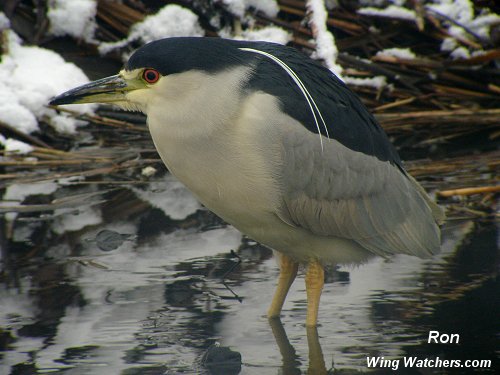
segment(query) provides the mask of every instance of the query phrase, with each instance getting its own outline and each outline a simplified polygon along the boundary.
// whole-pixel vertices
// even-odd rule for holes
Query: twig
[[[228,271],[221,277],[222,281],[222,283],[225,287],[225,288],[229,290],[231,294],[233,294],[234,298],[238,300],[241,304],[242,298],[233,291],[231,287],[227,284],[226,279],[234,270],[236,268],[240,265],[242,261],[240,256],[233,250],[231,250],[230,254],[238,259],[238,261],[232,265]]]
[[[426,6],[426,10],[447,21],[452,23],[466,31],[468,34],[472,36],[483,44],[484,44],[488,43],[481,36],[477,34],[465,25],[462,24],[447,15],[432,9]],[[476,46],[479,50],[482,46]]]
[[[401,99],[403,100],[398,100],[394,102],[379,106],[373,109],[373,111],[381,111],[398,107],[404,105],[414,102],[417,98],[415,97],[409,97],[411,98]]]
[[[132,130],[142,132],[148,132],[147,128],[134,125],[127,122],[97,115],[82,114],[78,112],[57,106],[48,106],[51,108],[55,109],[59,111],[68,113],[72,115],[77,118],[85,120],[104,125],[112,126],[113,127],[124,128],[128,130]]]
[[[3,129],[16,135],[17,138],[28,142],[28,143],[49,149],[52,148],[52,147],[37,138],[30,135],[21,131],[14,127],[4,122],[0,121],[0,129],[4,128]]]
[[[498,186],[493,186],[473,187],[456,189],[439,191],[438,194],[443,197],[448,197],[456,195],[466,196],[476,194],[496,193],[500,191],[500,185]]]

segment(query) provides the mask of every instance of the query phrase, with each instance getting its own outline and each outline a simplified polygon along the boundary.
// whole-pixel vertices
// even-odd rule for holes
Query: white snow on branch
[[[277,1],[278,0],[245,0],[247,7],[252,7],[259,11],[261,11],[265,14],[270,17],[276,17],[279,11],[279,7]]]
[[[245,11],[251,7],[258,11],[260,11],[270,17],[275,17],[279,10],[279,8],[276,0],[223,0],[223,4],[225,4],[229,12],[241,19],[245,16]]]
[[[90,82],[85,74],[73,64],[67,62],[58,54],[50,50],[34,46],[23,46],[19,37],[12,30],[4,30],[3,35],[6,42],[5,54],[1,56],[0,69],[0,120],[24,133],[31,133],[38,130],[38,121],[42,120],[53,126],[60,132],[69,133],[75,132],[77,126],[83,124],[83,122],[70,117],[64,113],[58,113],[53,109],[46,107],[52,97],[77,86]],[[81,113],[92,113],[94,105],[80,105],[66,107]]]
[[[450,57],[454,60],[459,60],[466,59],[470,58],[470,53],[468,49],[462,46],[455,49],[450,53]]]
[[[427,9],[439,16],[452,20],[444,23],[447,25],[449,34],[455,37],[470,39],[471,37],[468,31],[472,32],[476,36],[485,40],[489,39],[491,26],[500,24],[500,16],[496,14],[491,14],[489,10],[485,9],[479,15],[475,16],[474,11],[474,7],[471,1],[467,0],[436,0],[427,5]]]
[[[291,39],[291,35],[285,30],[279,27],[275,26],[270,26],[259,29],[247,30],[244,30],[241,35],[233,39],[239,39],[251,41],[264,41],[276,43],[286,45]]]
[[[339,77],[341,77],[342,67],[336,63],[338,52],[334,37],[331,32],[328,31],[327,26],[328,13],[323,0],[308,0],[306,5],[311,15],[310,24],[316,44],[316,50],[313,57],[323,60],[328,68]]]
[[[350,76],[346,76],[345,78],[344,76],[344,82],[348,85],[361,86],[372,87],[378,90],[380,90],[387,86],[387,80],[385,76],[377,76],[365,78],[359,78]]]
[[[452,59],[468,59],[471,55],[471,46],[460,45],[462,40],[469,40],[475,42],[483,43],[491,39],[491,28],[495,25],[500,25],[500,16],[496,14],[492,14],[489,9],[484,9],[476,16],[474,12],[474,6],[472,2],[468,0],[435,0],[426,6],[426,10],[441,20],[449,33],[450,37],[444,39],[441,45],[441,50],[449,52]],[[477,49],[474,52],[482,51]]]
[[[50,0],[47,15],[50,22],[50,26],[49,31],[52,35],[59,36],[69,35],[75,38],[82,38],[88,42],[94,42],[94,34],[97,26],[95,19],[97,8],[96,0]]]
[[[0,135],[0,143],[4,148],[5,152],[8,154],[27,154],[34,150],[34,148],[30,145],[24,142],[12,138],[8,138],[6,139],[1,133]]]
[[[133,25],[127,38],[113,43],[102,43],[99,47],[99,53],[105,54],[111,51],[125,46],[134,41],[138,40],[144,43],[147,43],[161,38],[187,36],[204,36],[204,31],[198,21],[198,16],[189,10],[177,5],[168,5],[160,9],[156,14],[146,17],[143,21]]]
[[[7,18],[3,12],[0,12],[0,31],[6,29],[8,29],[10,26],[10,22],[8,18]]]
[[[417,21],[416,13],[412,10],[400,6],[394,5],[390,5],[386,8],[382,9],[383,8],[368,7],[362,8],[358,10],[358,14],[374,16],[392,18],[413,21]]]
[[[223,0],[224,5],[226,5],[228,11],[234,15],[240,18],[243,18],[245,14],[245,4],[244,0]]]
[[[416,55],[408,48],[388,48],[377,52],[376,56],[387,56],[394,57],[400,59],[411,60],[416,58]]]

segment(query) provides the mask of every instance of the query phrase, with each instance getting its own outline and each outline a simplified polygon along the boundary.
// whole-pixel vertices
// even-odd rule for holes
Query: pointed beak
[[[125,94],[129,91],[136,89],[138,87],[131,87],[127,81],[119,75],[115,75],[91,82],[68,91],[51,99],[50,105],[78,104],[87,103],[104,103],[121,102],[126,101]]]

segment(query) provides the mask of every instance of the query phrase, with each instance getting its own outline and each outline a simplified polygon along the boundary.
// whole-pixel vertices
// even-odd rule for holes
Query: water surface
[[[272,252],[248,239],[201,207],[179,183],[167,175],[145,189],[117,189],[105,194],[105,201],[94,197],[85,205],[36,217],[19,214],[8,239],[7,232],[3,234],[0,288],[0,374],[27,374],[42,373],[65,374],[321,374],[325,372],[347,374],[363,372],[388,373],[390,369],[368,370],[366,356],[381,356],[394,359],[406,357],[453,359],[489,359],[498,370],[499,332],[498,232],[495,224],[451,221],[444,228],[443,252],[429,260],[400,255],[389,260],[377,258],[362,266],[328,270],[317,330],[304,327],[306,308],[303,270],[291,289],[280,321],[269,322],[264,316],[273,293],[278,271]],[[241,354],[241,365],[237,358],[223,366],[210,367],[204,354],[215,345]],[[460,334],[460,344],[427,344],[429,330]],[[421,374],[448,373],[445,369],[399,368],[398,373]],[[471,373],[470,369],[461,368],[452,373]],[[9,229],[9,218],[4,218],[3,226]],[[71,193],[89,192],[87,187]]]

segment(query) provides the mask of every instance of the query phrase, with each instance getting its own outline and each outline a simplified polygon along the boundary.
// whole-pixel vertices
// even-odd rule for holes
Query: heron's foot
[[[291,258],[283,254],[280,254],[280,273],[276,290],[270,307],[267,314],[268,318],[275,318],[279,317],[285,300],[290,287],[292,284],[297,274],[298,268],[298,263]]]
[[[306,327],[315,327],[317,324],[317,320],[320,298],[322,291],[324,283],[324,270],[322,265],[316,260],[311,260],[308,265],[305,279],[306,287],[307,300],[307,304]]]

